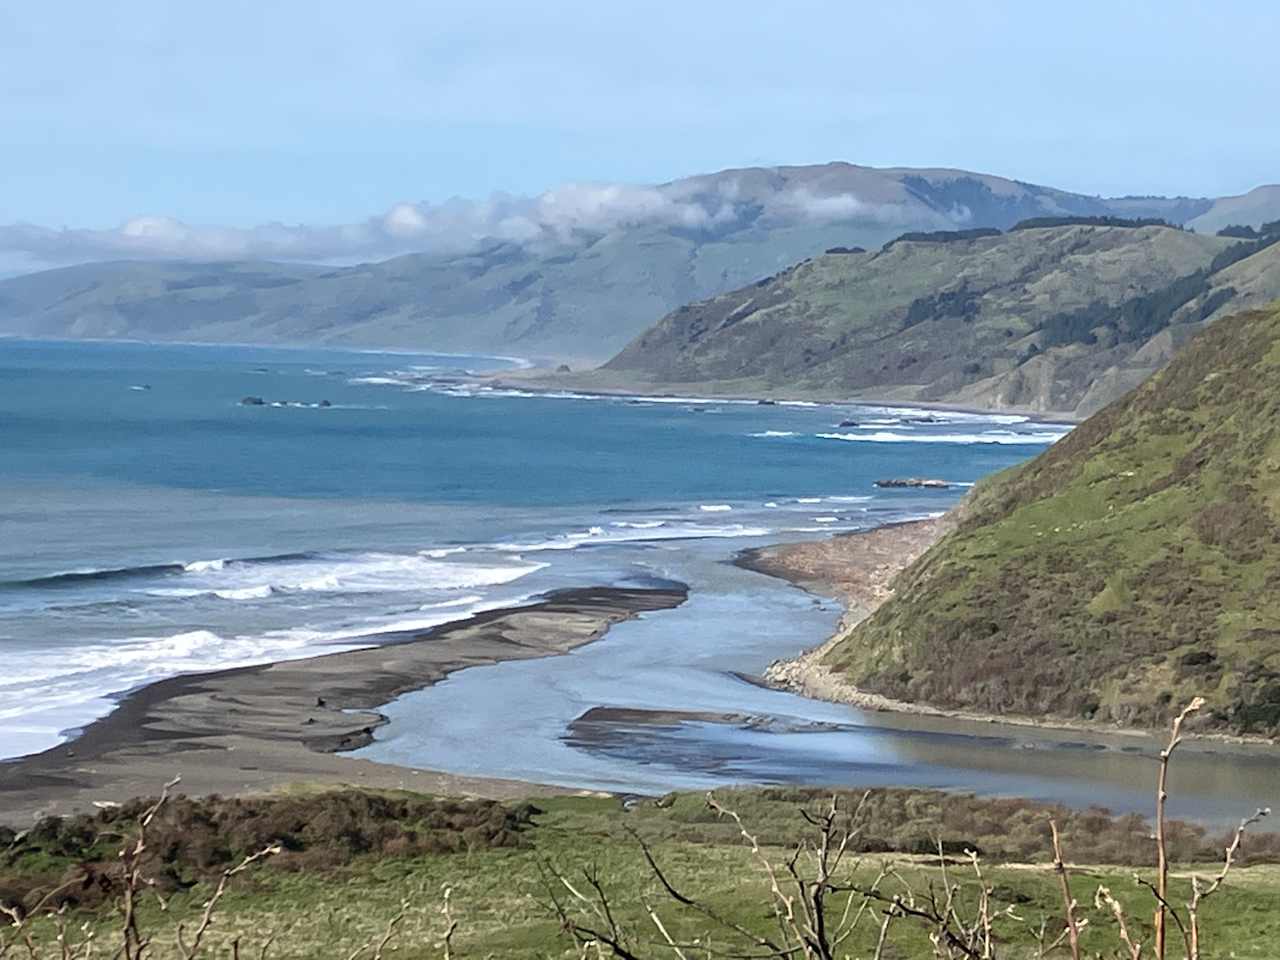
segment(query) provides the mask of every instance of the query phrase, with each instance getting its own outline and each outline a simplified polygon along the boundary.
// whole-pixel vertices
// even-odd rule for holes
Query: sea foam
[[[978,444],[1029,445],[1045,445],[1054,443],[1064,436],[1066,432],[1041,432],[1018,433],[1010,431],[996,431],[981,433],[910,433],[886,431],[878,431],[871,433],[820,433],[814,435],[820,439],[850,442],[891,443],[942,443],[968,445]]]

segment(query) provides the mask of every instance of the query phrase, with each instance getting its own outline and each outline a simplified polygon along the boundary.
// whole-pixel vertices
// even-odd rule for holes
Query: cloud
[[[715,234],[731,232],[763,218],[770,223],[861,220],[882,223],[918,223],[920,212],[895,204],[868,204],[851,192],[823,193],[806,189],[748,190],[733,176],[692,186],[689,180],[658,186],[580,183],[563,185],[531,198],[498,193],[482,201],[454,199],[439,204],[400,202],[381,214],[358,223],[325,226],[271,223],[246,228],[192,225],[168,216],[138,216],[113,229],[52,229],[23,223],[0,226],[0,257],[38,267],[111,259],[176,259],[209,260],[265,259],[339,263],[380,259],[408,252],[463,253],[495,241],[548,246],[578,243],[623,229],[649,226]]]
[[[774,217],[787,220],[825,223],[847,221],[861,221],[902,228],[928,226],[944,227],[950,225],[946,219],[959,222],[968,217],[967,207],[962,215],[957,212],[949,213],[945,219],[935,212],[932,216],[919,208],[905,203],[870,203],[849,191],[824,193],[802,187],[782,191],[771,201],[769,208]]]

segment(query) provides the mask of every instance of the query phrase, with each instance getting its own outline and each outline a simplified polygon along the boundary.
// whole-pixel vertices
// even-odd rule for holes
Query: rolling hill
[[[1280,729],[1280,420],[1280,304],[1220,320],[1190,343],[1169,366],[1123,400],[1095,415],[1037,459],[980,483],[959,513],[958,526],[897,578],[893,597],[828,651],[823,664],[870,693],[984,712],[1155,725],[1165,722],[1171,707],[1203,694],[1211,727],[1228,732],[1275,735]]]
[[[1031,220],[1005,233],[974,231],[906,236],[875,252],[830,251],[749,286],[674,311],[580,384],[733,393],[784,392],[791,396],[860,397],[903,402],[944,402],[976,407],[1086,416],[1126,392],[1169,361],[1179,344],[1217,316],[1272,300],[1280,283],[1280,234],[1246,242],[1167,227]]]
[[[1280,220],[1280,185],[1268,185],[1258,187],[1242,195],[1216,198],[1204,212],[1193,216],[1185,222],[1187,226],[1201,233],[1214,233],[1230,225],[1242,224],[1256,227],[1268,222]]]
[[[492,352],[597,363],[613,355],[663,314],[684,304],[733,290],[833,246],[876,248],[904,232],[1008,227],[1027,217],[1071,215],[1157,217],[1179,223],[1214,212],[1215,200],[1147,197],[1102,199],[982,174],[946,169],[872,168],[833,162],[816,166],[736,169],[638,189],[582,210],[544,202],[523,240],[481,240],[453,252],[415,253],[375,263],[333,267],[257,262],[118,261],[70,266],[0,281],[0,333],[27,336],[269,343],[310,343]]]

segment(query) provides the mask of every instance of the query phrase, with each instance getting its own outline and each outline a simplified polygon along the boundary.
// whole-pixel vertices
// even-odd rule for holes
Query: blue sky
[[[539,192],[562,182],[654,182],[731,166],[844,160],[871,165],[956,166],[1091,193],[1230,194],[1280,179],[1280,83],[1274,63],[1280,4],[1257,2],[904,3],[617,0],[519,2],[207,2],[12,0],[0,8],[0,223],[107,230],[142,215],[217,226],[358,223],[399,203]]]

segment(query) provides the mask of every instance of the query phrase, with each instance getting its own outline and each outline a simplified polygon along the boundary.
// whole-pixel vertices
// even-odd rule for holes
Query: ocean
[[[429,626],[531,598],[554,587],[672,580],[686,552],[726,560],[744,545],[866,527],[945,510],[978,477],[1028,457],[1066,429],[1019,419],[892,409],[657,398],[605,398],[482,389],[468,375],[518,366],[504,358],[245,347],[2,340],[0,346],[0,673],[0,757],[42,750],[111,708],[114,696],[161,677],[375,643],[380,635]],[[876,490],[874,479],[909,475],[940,477],[960,484],[949,491]]]
[[[688,584],[688,602],[614,627],[605,639],[562,657],[471,668],[382,708],[390,720],[359,755],[418,768],[641,793],[743,782],[931,786],[1146,811],[1150,790],[1133,769],[1133,746],[1018,728],[872,714],[761,688],[748,681],[770,662],[824,641],[840,618],[838,604],[731,563],[741,549],[935,515],[953,506],[974,481],[1039,453],[1070,429],[1019,417],[878,406],[535,393],[487,386],[475,375],[519,367],[513,358],[246,347],[0,340],[0,759],[46,750],[111,710],[119,695],[164,677],[361,647],[569,587]],[[1226,821],[1259,795],[1275,795],[1278,774],[1265,758],[1189,750],[1175,773],[1175,814]],[[878,489],[876,479],[943,478],[946,489]]]

